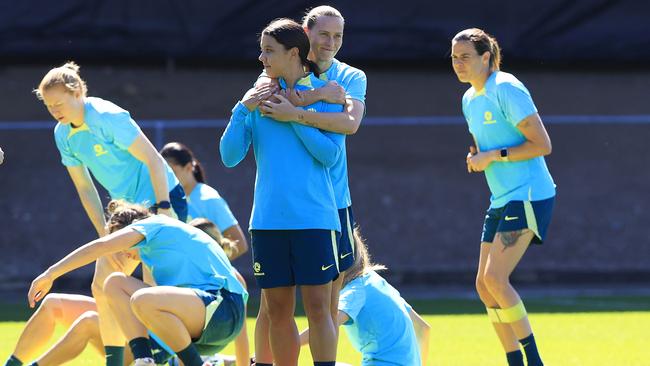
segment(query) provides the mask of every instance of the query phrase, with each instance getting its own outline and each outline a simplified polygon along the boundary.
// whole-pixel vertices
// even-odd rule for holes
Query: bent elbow
[[[351,118],[348,124],[348,128],[346,132],[344,133],[347,135],[351,135],[356,134],[360,126],[361,120],[359,119]]]
[[[543,151],[543,155],[546,156],[551,154],[552,150],[552,145],[550,141],[546,144],[545,145]]]

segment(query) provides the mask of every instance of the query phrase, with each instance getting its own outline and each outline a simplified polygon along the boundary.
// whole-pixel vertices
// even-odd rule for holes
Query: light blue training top
[[[108,192],[112,199],[123,199],[129,202],[136,203],[148,206],[157,203],[148,167],[142,162],[134,157],[128,150],[141,131],[139,127],[127,111],[108,101],[93,97],[85,98],[84,122],[82,126],[75,128],[69,123],[65,124],[59,123],[55,126],[54,132],[56,145],[60,153],[63,165],[68,167],[77,166],[86,166],[97,180]],[[165,161],[169,191],[180,184],[170,167]]]
[[[225,289],[232,293],[241,294],[246,302],[248,296],[247,292],[237,279],[235,271],[223,250],[210,236],[201,230],[175,219],[170,218],[164,215],[156,215],[133,223],[127,227],[141,233],[145,239],[133,247],[138,249],[142,263],[149,269],[156,284],[160,286],[171,286],[200,289],[205,291]]]
[[[252,141],[257,167],[254,198],[250,224],[250,230],[291,230],[310,229],[341,230],[334,192],[329,170],[340,158],[344,143],[344,139],[342,135],[291,122],[279,122],[262,115],[258,108],[251,112],[239,101],[233,109],[230,121],[221,139],[220,150],[222,161],[228,167],[234,167],[244,159]],[[325,83],[311,74],[298,81],[294,87],[298,90],[304,90],[322,86]],[[321,112],[341,112],[342,106],[320,101],[303,109]]]
[[[366,76],[364,72],[347,64],[341,62],[333,58],[332,66],[325,72],[320,74],[319,79],[326,81],[334,81],[345,90],[347,98],[355,99],[365,103],[365,99],[367,84]],[[332,179],[338,208],[340,209],[349,207],[352,203],[349,186],[346,145],[344,144],[340,159],[330,168],[330,172]]]
[[[362,366],[393,365],[413,366],[421,364],[419,348],[414,328],[409,315],[412,308],[387,281],[374,271],[370,272],[352,280],[341,291],[338,309],[348,315],[349,319],[343,326],[354,348],[362,354]]]
[[[517,146],[526,141],[525,137],[519,130],[517,126],[523,119],[538,112],[529,92],[522,83],[511,74],[499,71],[495,71],[489,76],[483,90],[477,92],[473,87],[466,91],[462,99],[462,109],[469,126],[469,130],[476,140],[480,151],[486,151]],[[492,162],[484,172],[492,195],[490,208],[501,208],[511,201],[535,201],[549,198],[555,196],[555,185],[546,165],[544,157],[537,157],[532,159],[513,162]]]
[[[195,218],[206,218],[213,222],[219,229],[222,233],[229,228],[239,223],[232,213],[227,203],[213,187],[203,183],[197,183],[191,193],[187,196],[188,212],[188,222]]]

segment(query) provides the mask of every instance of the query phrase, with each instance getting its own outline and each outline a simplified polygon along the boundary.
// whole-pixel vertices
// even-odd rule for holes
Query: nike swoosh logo
[[[340,259],[343,259],[352,254],[352,252],[348,252],[350,253],[347,253],[343,255],[340,256]]]
[[[516,217],[505,216],[505,221],[508,221],[517,220],[519,217],[514,216]]]
[[[324,271],[328,269],[334,265],[335,264],[331,264],[327,266],[324,266],[324,264],[321,268],[322,271]]]

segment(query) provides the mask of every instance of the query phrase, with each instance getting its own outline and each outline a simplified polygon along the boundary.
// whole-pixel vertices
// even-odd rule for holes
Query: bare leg
[[[112,274],[106,279],[104,287],[104,292],[109,300],[108,304],[111,310],[111,317],[120,320],[118,325],[126,341],[141,337],[148,337],[146,328],[138,319],[131,309],[131,296],[138,290],[149,286],[139,280],[121,273],[117,272]]]
[[[120,253],[99,258],[96,263],[95,271],[91,289],[97,305],[97,309],[99,316],[99,323],[102,340],[105,346],[114,346],[123,347],[125,343],[125,339],[120,330],[119,323],[112,313],[109,303],[109,299],[104,292],[104,283],[109,275],[114,272],[122,272],[129,275],[134,271],[137,266],[138,262],[129,260]]]
[[[81,295],[63,294],[52,293],[46,296],[37,310],[28,321],[16,345],[13,355],[25,362],[33,359],[39,355],[50,341],[57,324],[67,328],[80,316],[87,311],[92,311],[96,310],[95,301],[90,297]]]
[[[260,306],[255,326],[255,333],[254,337],[255,343],[255,358],[256,362],[260,363],[273,364],[273,357],[269,337],[270,325],[269,323],[267,303],[265,299],[265,291],[263,288],[261,292]]]
[[[300,348],[299,343],[299,333],[294,319],[295,301],[295,286],[289,287],[281,287],[266,289],[264,291],[268,309],[270,342],[274,360],[276,366],[297,366]]]
[[[131,309],[141,323],[157,335],[175,352],[181,351],[190,345],[192,339],[199,338],[203,331],[205,322],[206,308],[203,302],[192,289],[167,286],[156,286],[158,287],[141,288],[134,293],[131,298]]]
[[[486,264],[492,243],[481,243],[479,264],[476,281],[476,288],[479,296],[484,305],[488,308],[500,308],[497,302],[487,289],[484,276]],[[519,343],[509,324],[503,323],[492,323],[496,333],[506,353],[519,350]]]
[[[341,272],[336,280],[332,282],[332,292],[331,299],[330,310],[335,331],[336,339],[338,345],[339,328],[338,319],[338,305],[340,293],[343,281],[345,277],[345,272]]]
[[[489,252],[484,275],[484,282],[488,291],[496,301],[501,309],[506,309],[518,304],[521,300],[517,292],[511,285],[509,281],[510,275],[526,251],[533,237],[534,233],[528,229],[523,230],[497,233],[495,239]],[[512,330],[518,339],[523,339],[531,334],[532,330],[527,315],[523,318],[510,324]]]
[[[86,347],[88,343],[92,344],[97,351],[103,356],[104,352],[103,346],[99,332],[99,322],[97,313],[94,311],[88,311],[80,316],[62,338],[47,351],[46,353],[36,360],[39,366],[51,366],[60,365],[77,357]]]
[[[333,323],[330,304],[331,300],[332,288],[331,282],[323,285],[309,286],[301,286],[303,301],[305,310],[308,320],[310,332],[309,341],[311,353],[314,361],[327,362],[336,360],[337,343],[336,334]]]

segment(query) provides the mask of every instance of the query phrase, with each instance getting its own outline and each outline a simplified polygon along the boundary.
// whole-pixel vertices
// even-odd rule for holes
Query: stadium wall
[[[582,66],[586,63],[628,62],[642,64],[650,55],[647,15],[650,11],[650,4],[646,1],[632,0],[594,0],[590,1],[536,0],[529,1],[503,0],[496,2],[465,0],[451,2],[370,0],[349,1],[335,0],[327,3],[340,9],[346,18],[346,41],[356,46],[342,49],[340,57],[355,62],[407,62],[443,63],[449,52],[449,39],[460,30],[469,27],[482,27],[494,34],[506,50],[505,59],[539,65],[554,63]],[[200,0],[138,1],[118,0],[104,1],[60,0],[53,6],[46,0],[15,1],[1,0],[0,8],[0,62],[30,61],[57,62],[69,58],[122,64],[184,62],[253,64],[258,51],[257,34],[271,20],[282,16],[300,19],[306,9],[320,5],[321,1],[210,1]]]

